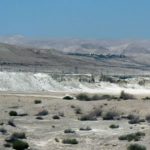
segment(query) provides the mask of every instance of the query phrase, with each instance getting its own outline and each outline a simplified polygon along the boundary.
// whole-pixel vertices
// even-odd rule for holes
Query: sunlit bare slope
[[[58,51],[59,50],[53,49],[45,49],[31,48],[23,46],[19,46],[1,43],[0,46],[0,61],[1,69],[13,70],[18,71],[32,71],[53,72],[76,73],[114,73],[112,74],[125,73],[129,74],[138,73],[142,74],[141,73],[149,71],[149,63],[150,65],[149,58],[150,56],[148,51],[141,53],[137,52],[139,53],[132,55],[130,55],[131,51],[126,49],[127,50],[120,54],[124,55],[123,57],[116,53],[108,55],[107,53],[101,55],[101,53],[92,55],[87,51],[87,52],[83,54],[89,54],[87,55],[82,55],[74,53],[70,55],[70,54]],[[103,47],[103,51],[107,51],[107,49]],[[84,45],[84,47],[87,46],[88,45]]]

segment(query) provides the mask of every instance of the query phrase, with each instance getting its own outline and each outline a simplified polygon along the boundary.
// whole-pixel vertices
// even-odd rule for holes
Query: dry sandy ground
[[[137,131],[141,131],[146,133],[146,136],[142,140],[137,142],[143,144],[150,150],[150,144],[149,140],[150,136],[150,125],[147,121],[139,124],[129,124],[127,119],[105,121],[100,117],[95,121],[80,121],[79,119],[82,115],[92,111],[94,108],[101,109],[105,112],[109,110],[114,110],[118,112],[123,115],[134,114],[141,116],[141,118],[145,118],[146,114],[150,114],[150,100],[143,101],[139,95],[136,100],[128,100],[124,101],[112,100],[85,101],[71,100],[65,100],[61,99],[68,93],[43,93],[45,94],[37,93],[30,94],[20,93],[4,93],[0,93],[0,121],[4,123],[0,128],[4,128],[8,131],[5,135],[1,134],[0,139],[0,150],[10,149],[12,148],[6,148],[3,146],[5,138],[9,136],[14,132],[25,132],[27,137],[26,141],[30,144],[30,149],[35,150],[126,150],[128,145],[134,142],[120,141],[118,139],[119,136],[128,133],[133,133]],[[37,120],[35,114],[44,109],[48,110],[49,114],[43,117],[43,120]],[[63,144],[62,140],[68,138],[75,138],[80,142],[75,145]],[[14,110],[18,112],[24,112],[28,114],[27,116],[19,116],[13,117],[9,116],[9,111]],[[14,123],[16,124],[16,127],[12,127],[7,124],[9,119],[14,119]],[[87,127],[88,125],[93,130],[87,131],[80,131],[79,129],[82,127]],[[64,130],[70,128],[76,131],[74,133],[70,133],[68,134],[64,133]],[[65,117],[61,117],[57,120],[52,119],[54,115],[58,115],[63,113]],[[112,124],[119,125],[119,128],[115,129],[108,128]],[[75,112],[76,108],[80,108],[82,114],[76,114]],[[34,100],[39,99],[43,102],[40,104],[35,104]],[[59,142],[56,142],[55,138],[57,138]]]

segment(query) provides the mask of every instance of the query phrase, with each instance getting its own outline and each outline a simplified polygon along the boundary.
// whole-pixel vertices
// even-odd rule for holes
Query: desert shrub
[[[97,120],[96,116],[92,116],[91,114],[87,114],[82,116],[79,118],[79,120],[84,121],[93,121]]]
[[[11,143],[12,143],[17,140],[15,137],[11,136],[7,137],[5,139],[6,142]]]
[[[114,99],[118,99],[118,97],[112,95],[108,95],[107,94],[103,95],[93,95],[92,98],[94,100],[101,100],[105,99],[109,100]]]
[[[73,105],[69,106],[72,108],[76,108],[77,107]]]
[[[104,106],[107,106],[109,104],[105,103],[104,102]]]
[[[9,143],[4,143],[4,147],[9,148],[11,147],[11,144]]]
[[[142,145],[136,144],[137,143],[134,144],[130,144],[127,149],[128,150],[146,150],[146,147]]]
[[[81,93],[77,95],[76,98],[81,101],[89,101],[100,100],[109,99],[107,100],[113,99],[117,99],[119,98],[111,95],[100,95],[96,94],[92,95],[91,96],[86,93]]]
[[[145,121],[144,119],[133,119],[131,120],[127,123],[132,124],[137,124],[142,122],[146,122]]]
[[[18,150],[24,150],[28,148],[29,146],[30,145],[26,142],[20,140],[16,140],[15,143],[14,141],[12,145],[13,149]]]
[[[109,100],[114,99],[118,99],[118,97],[111,95],[103,95],[102,94],[101,99],[105,99]]]
[[[126,93],[123,91],[121,91],[120,96],[119,98],[124,100],[133,99],[134,99],[134,96],[130,94]]]
[[[54,139],[56,140],[54,141],[59,142],[59,139],[57,138]]]
[[[75,99],[71,96],[66,96],[62,98],[65,100],[71,100]]]
[[[59,119],[61,118],[57,115],[55,115],[51,118],[55,119]]]
[[[18,113],[18,116],[24,117],[22,116],[28,116],[28,114],[26,113]]]
[[[86,93],[81,93],[76,96],[76,97],[78,100],[89,101],[91,100],[90,96]]]
[[[140,119],[140,117],[135,115],[130,115],[128,116],[129,122],[127,123],[132,124],[137,124],[142,122],[146,122],[145,121],[144,119]]]
[[[35,104],[39,104],[43,102],[40,100],[35,100],[34,102]]]
[[[118,128],[119,128],[119,125],[111,124],[109,127],[113,129]]]
[[[16,111],[10,111],[9,114],[11,116],[17,116],[18,115]]]
[[[21,106],[15,105],[17,106],[10,106],[9,108],[13,109],[17,109]]]
[[[104,112],[102,116],[103,120],[113,120],[119,117],[119,116],[118,112],[114,111],[109,111],[105,113]]]
[[[97,117],[100,117],[102,113],[102,110],[97,108],[93,110],[87,114],[81,116],[79,120],[84,121],[88,121],[88,120],[92,121],[97,120]]]
[[[79,120],[84,121],[89,121],[87,120],[92,121],[98,120],[97,119],[96,115],[92,112],[89,113],[81,116]]]
[[[76,96],[76,97],[78,100],[85,101],[99,100],[101,100],[106,98],[104,95],[104,97],[100,95],[96,94],[92,95],[91,96],[85,93],[81,93]]]
[[[0,132],[3,134],[6,134],[7,132],[7,130],[3,128],[0,128]]]
[[[24,132],[16,132],[14,133],[10,136],[5,139],[6,142],[12,143],[20,139],[26,139],[26,136]]]
[[[36,116],[44,116],[48,115],[48,111],[44,109],[44,110],[41,111],[36,114]]]
[[[36,119],[39,120],[43,120],[43,117],[39,116],[37,116]]]
[[[90,113],[92,114],[96,116],[96,117],[100,117],[102,114],[102,109],[98,108],[96,108]]]
[[[17,139],[26,139],[26,136],[24,132],[14,132],[11,136]]]
[[[147,122],[150,122],[150,114],[145,117],[145,118]]]
[[[75,131],[71,129],[66,129],[65,128],[64,133],[75,133]]]
[[[113,77],[105,75],[101,75],[100,80],[101,81],[109,82],[112,83],[116,83],[116,81]]]
[[[78,107],[77,106],[74,110],[76,114],[82,114],[82,112],[81,108]]]
[[[119,140],[126,140],[130,142],[131,141],[139,141],[144,135],[145,137],[145,133],[141,132],[137,132],[135,133],[134,133],[123,135],[119,137]]]
[[[64,117],[64,115],[65,117],[64,112],[60,112],[57,114],[61,117]]]
[[[127,123],[132,124],[136,124],[140,122],[140,120],[139,116],[131,114],[130,113],[127,117],[128,120],[129,118],[129,122]]]
[[[142,122],[145,122],[145,119],[141,119],[138,121]]]
[[[141,86],[144,86],[146,82],[146,80],[144,79],[140,81],[137,83]]]
[[[78,106],[71,105],[71,108],[73,108],[75,113],[78,114],[82,114],[82,111],[80,107]]]
[[[139,116],[133,114],[129,114],[127,117],[127,119],[131,120],[137,118],[139,118]]]
[[[86,127],[81,127],[80,130],[83,131],[88,131],[93,130],[88,126]]]
[[[64,139],[62,142],[62,143],[67,144],[78,144],[78,141],[75,139]]]
[[[13,126],[11,127],[16,127],[16,126],[13,120],[11,119],[12,120],[8,120],[8,125]]]
[[[133,77],[129,75],[124,75],[122,76],[123,75],[119,76],[119,79],[123,80],[128,79]]]
[[[150,97],[144,97],[143,100],[150,100]]]
[[[5,124],[2,122],[0,122],[0,126],[3,125]]]

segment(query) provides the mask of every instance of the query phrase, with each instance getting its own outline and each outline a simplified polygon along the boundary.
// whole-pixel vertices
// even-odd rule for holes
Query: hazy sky
[[[150,0],[0,0],[0,35],[10,35],[19,34],[32,37],[69,38],[84,38],[109,39],[136,38],[150,38]]]

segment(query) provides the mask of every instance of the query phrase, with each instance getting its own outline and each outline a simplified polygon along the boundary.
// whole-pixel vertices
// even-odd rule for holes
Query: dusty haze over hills
[[[73,73],[77,71],[81,73],[101,73],[103,70],[105,73],[111,72],[135,74],[137,73],[141,74],[144,73],[148,73],[150,69],[150,61],[149,63],[150,55],[150,40],[94,40],[72,39],[43,39],[45,40],[37,39],[29,39],[24,37],[20,35],[5,37],[0,37],[0,62],[2,67],[6,68],[10,66],[17,68],[20,64],[22,69],[23,66],[26,71],[27,67],[31,72],[31,68],[36,67],[33,69],[38,69],[42,71],[50,70],[50,72],[60,72]],[[125,57],[119,57],[123,55]]]
[[[150,40],[102,40],[76,39],[35,39],[27,38],[21,35],[13,35],[15,36],[10,36],[0,37],[0,42],[9,44],[18,45],[29,46],[33,47],[46,49],[53,48],[61,51],[68,52],[88,53],[91,52],[102,54],[104,53],[109,54],[107,53],[116,54],[122,54],[122,53],[126,54],[133,53],[131,54],[142,53],[149,53],[150,51]]]

